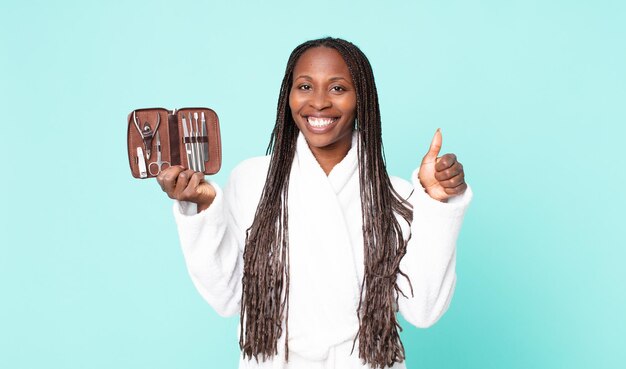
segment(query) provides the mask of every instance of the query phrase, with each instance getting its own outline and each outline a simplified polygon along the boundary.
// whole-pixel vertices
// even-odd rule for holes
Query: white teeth
[[[336,120],[332,118],[324,118],[308,117],[308,123],[312,126],[318,128],[324,127],[330,125]]]

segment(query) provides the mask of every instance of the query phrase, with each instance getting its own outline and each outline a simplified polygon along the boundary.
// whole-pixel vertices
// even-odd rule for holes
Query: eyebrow
[[[333,81],[343,80],[347,82],[350,82],[345,78],[341,77],[337,76],[338,77],[333,77],[328,81],[335,82]],[[313,80],[311,79],[313,78],[308,75],[300,75],[295,78],[295,79],[304,78],[309,80]]]

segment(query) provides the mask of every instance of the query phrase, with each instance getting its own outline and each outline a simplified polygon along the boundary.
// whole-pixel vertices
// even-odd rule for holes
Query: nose
[[[310,105],[317,110],[322,110],[331,106],[332,106],[332,102],[329,98],[327,92],[322,89],[319,89],[311,96]]]

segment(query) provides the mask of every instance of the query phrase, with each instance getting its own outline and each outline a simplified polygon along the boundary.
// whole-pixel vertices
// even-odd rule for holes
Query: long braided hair
[[[307,50],[314,47],[329,47],[339,51],[348,67],[356,90],[356,129],[358,133],[358,161],[364,247],[364,276],[357,313],[360,325],[354,343],[359,342],[359,357],[377,369],[405,360],[405,352],[399,336],[400,327],[396,319],[399,294],[403,294],[396,282],[398,275],[408,278],[399,268],[401,258],[405,255],[407,242],[403,237],[397,214],[410,223],[412,219],[412,208],[393,188],[385,166],[378,97],[371,65],[360,49],[348,41],[329,37],[305,42],[294,49],[289,58],[280,90],[276,121],[267,151],[271,158],[266,180],[253,222],[246,235],[240,323],[240,346],[244,356],[266,359],[277,354],[277,343],[284,330],[281,323],[285,322],[285,359],[288,360],[289,257],[288,204],[288,184],[299,131],[294,121],[288,102],[293,80],[294,67],[300,56]]]

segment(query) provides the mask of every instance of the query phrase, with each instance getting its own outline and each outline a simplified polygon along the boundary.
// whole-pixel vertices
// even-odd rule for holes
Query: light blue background
[[[624,146],[626,115],[626,7],[624,1],[481,1],[353,2],[331,1],[302,2],[114,1],[3,1],[0,5],[0,105],[2,113],[0,156],[4,162],[0,176],[1,215],[0,222],[0,368],[235,368],[238,358],[237,319],[220,319],[195,291],[185,271],[169,202],[153,180],[139,181],[130,177],[126,154],[126,114],[136,107],[210,106],[221,118],[224,161],[216,180],[223,184],[234,165],[246,157],[263,154],[273,125],[278,90],[289,52],[304,40],[330,35],[346,38],[361,46],[374,67],[381,103],[389,173],[408,177],[426,150],[436,127],[443,127],[444,151],[458,153],[476,194],[459,241],[457,291],[450,310],[436,326],[423,331],[403,324],[409,368],[617,368],[626,362],[624,202]]]

